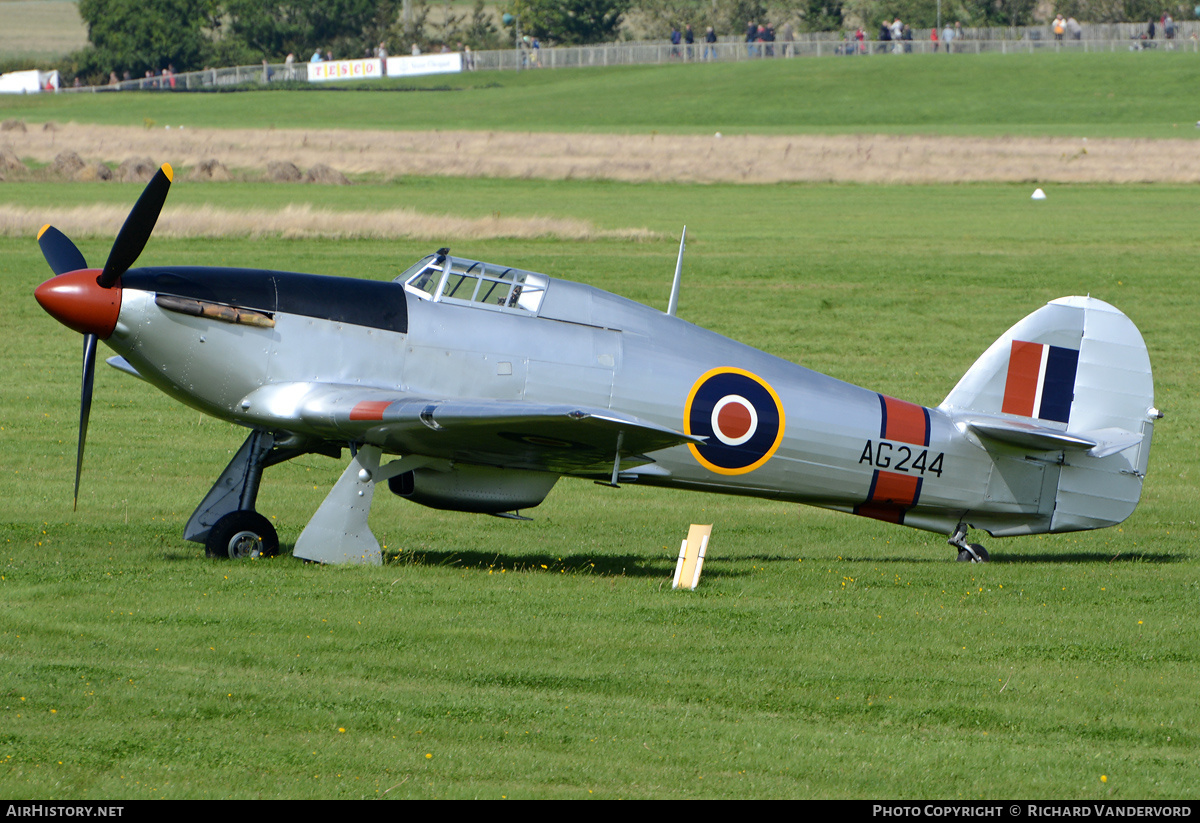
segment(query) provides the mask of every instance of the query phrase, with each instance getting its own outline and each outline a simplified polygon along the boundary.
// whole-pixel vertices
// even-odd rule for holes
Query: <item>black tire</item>
[[[206,554],[210,557],[237,559],[250,559],[258,557],[275,557],[278,553],[278,536],[276,530],[266,518],[257,512],[249,510],[240,510],[224,515],[213,526],[206,541]]]
[[[969,544],[975,555],[966,549],[961,549],[957,558],[958,562],[988,562],[990,558],[986,549],[980,544]]]

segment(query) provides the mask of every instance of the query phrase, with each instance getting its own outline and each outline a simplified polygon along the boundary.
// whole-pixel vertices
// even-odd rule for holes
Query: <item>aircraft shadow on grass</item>
[[[440,551],[417,550],[405,552],[384,552],[384,563],[388,565],[415,565],[433,567],[452,567],[478,571],[537,572],[593,575],[598,577],[669,578],[676,562],[676,557],[621,554],[613,556],[530,554],[515,554],[454,550]],[[1172,564],[1188,560],[1185,555],[1167,552],[1114,554],[1099,552],[1049,552],[991,555],[990,562],[998,564],[1067,564],[1074,565],[1123,563]],[[739,578],[748,573],[738,568],[740,563],[761,564],[796,563],[797,557],[790,555],[740,555],[735,558],[710,557],[706,558],[705,573],[706,578]],[[904,564],[941,563],[939,559],[907,556],[864,556],[840,555],[836,563]],[[166,561],[194,561],[195,553],[172,551],[162,555]],[[292,554],[293,544],[281,544],[280,555]],[[812,561],[834,562],[828,559],[810,556]]]
[[[1121,553],[1114,555],[1109,553],[1093,552],[1076,553],[1072,552],[1060,553],[1008,554],[1002,556],[993,555],[992,562],[1000,563],[1023,564],[1060,563],[1064,564],[1113,563],[1138,563],[1161,564],[1183,562],[1189,558],[1181,554],[1165,553]]]
[[[410,564],[434,567],[441,566],[476,570],[480,571],[535,572],[591,575],[605,577],[662,578],[669,582],[676,562],[676,557],[623,554],[598,556],[583,554],[513,554],[472,551],[451,551],[407,550],[395,555],[385,552],[385,563],[399,565]],[[741,576],[742,572],[726,568],[718,561],[716,574],[723,577]],[[707,569],[713,575],[713,566]]]
[[[1189,559],[1186,555],[1169,553],[1146,553],[1114,554],[1097,552],[1049,552],[1045,553],[1020,553],[990,554],[989,562],[997,564],[1053,564],[1057,563],[1077,565],[1082,564],[1138,563],[1161,564],[1183,562]],[[936,558],[857,556],[841,555],[838,562],[891,564],[921,564],[938,562]]]

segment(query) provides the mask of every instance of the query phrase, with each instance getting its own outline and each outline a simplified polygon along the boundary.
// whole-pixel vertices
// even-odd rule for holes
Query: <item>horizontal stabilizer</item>
[[[978,436],[1021,448],[1038,451],[1082,450],[1092,457],[1103,458],[1140,444],[1143,434],[1113,427],[1082,433],[1071,433],[1023,422],[1001,418],[988,420],[971,420],[966,422],[967,427]]]
[[[1015,420],[1001,419],[968,421],[967,426],[973,432],[983,437],[1022,448],[1040,451],[1055,451],[1065,449],[1075,449],[1088,450],[1098,445],[1095,441],[1055,429]]]
[[[1097,458],[1103,458],[1123,451],[1142,442],[1144,435],[1139,432],[1133,432],[1115,427],[1086,432],[1086,436],[1095,440],[1096,445],[1088,451],[1089,456]]]

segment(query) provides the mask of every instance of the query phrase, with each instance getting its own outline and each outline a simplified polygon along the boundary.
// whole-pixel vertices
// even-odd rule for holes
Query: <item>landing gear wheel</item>
[[[969,549],[965,548],[960,550],[957,558],[958,562],[974,562],[981,563],[988,562],[990,558],[986,549],[980,544],[969,544]]]
[[[278,553],[278,536],[276,530],[264,516],[252,510],[238,510],[225,515],[218,520],[211,529],[206,542],[206,553],[207,557],[238,559],[265,557],[275,557]]]

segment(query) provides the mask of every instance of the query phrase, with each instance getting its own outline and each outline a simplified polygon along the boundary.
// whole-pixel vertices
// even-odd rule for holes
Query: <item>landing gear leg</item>
[[[958,551],[957,562],[966,562],[981,563],[989,561],[989,554],[981,544],[976,543],[972,544],[966,542],[967,528],[965,524],[960,523],[948,541],[949,545],[956,547]]]
[[[360,445],[348,466],[298,538],[293,549],[293,557],[325,564],[357,564],[378,565],[382,563],[381,547],[370,529],[368,519],[376,483],[436,462],[426,457],[411,456],[380,466],[382,452],[377,446]]]
[[[377,447],[361,446],[342,475],[296,541],[292,555],[299,559],[328,564],[352,563],[374,565],[383,563],[380,545],[370,529],[368,520],[381,453]]]
[[[184,540],[206,543],[206,554],[210,557],[224,557],[229,556],[223,545],[219,548],[209,544],[208,538],[214,527],[226,516],[239,511],[253,513],[263,470],[266,466],[267,456],[274,446],[274,436],[267,431],[256,430],[251,433],[188,521],[184,531]]]

